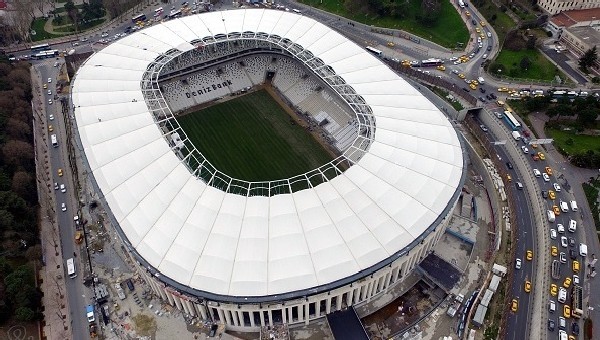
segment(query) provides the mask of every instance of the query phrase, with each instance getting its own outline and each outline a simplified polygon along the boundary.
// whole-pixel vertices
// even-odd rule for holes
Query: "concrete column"
[[[339,311],[341,310],[342,302],[342,295],[344,294],[341,294],[337,296],[336,301],[336,310]]]
[[[302,311],[303,318],[306,326],[307,325],[309,324],[310,317],[310,313],[309,306],[310,306],[308,302],[307,302],[303,304],[301,309]]]
[[[288,323],[292,323],[294,322],[293,315],[293,308],[295,307],[289,307],[288,309],[287,307],[288,315]]]
[[[315,303],[315,310],[317,319],[319,316],[320,318],[320,309],[321,303],[320,305],[321,300],[317,300]]]
[[[328,297],[326,299],[326,314],[329,314],[331,311],[331,299],[332,298]]]
[[[159,291],[158,289],[159,294],[163,300],[168,300],[167,294],[164,288],[163,287],[159,287]]]
[[[384,287],[383,287],[386,291],[386,293],[390,285],[391,271],[391,270],[386,273],[384,281]]]
[[[264,312],[261,310],[260,309],[259,314],[261,326],[262,327],[267,326],[265,325]]]
[[[238,320],[239,326],[245,327],[246,326],[245,323],[243,316],[243,312],[239,310],[236,312],[236,316]]]
[[[197,309],[200,313],[201,316],[203,320],[205,320],[209,319],[207,315],[207,310],[206,312],[205,306],[198,304],[197,305]]]
[[[269,326],[273,326],[274,325],[273,320],[272,314],[272,310],[268,310],[268,316],[269,322]]]
[[[369,301],[373,294],[374,284],[374,283],[372,279],[369,283],[367,291],[367,301]]]
[[[298,321],[300,322],[304,321],[304,304],[302,304],[298,306]]]
[[[174,300],[176,307],[181,311],[182,309],[185,313],[185,311],[181,303],[181,301],[179,297],[174,295],[173,296],[173,302]]]
[[[226,325],[233,325],[231,317],[229,310],[223,310],[225,318]]]
[[[165,292],[168,300],[172,307],[174,304],[174,300],[172,294],[169,292]]]
[[[287,308],[283,307],[285,308],[282,308],[282,321],[284,324],[288,323],[287,320]]]
[[[235,326],[239,326],[240,324],[238,317],[237,311],[236,310],[232,310],[231,312],[232,316],[232,320]]]
[[[225,312],[220,308],[216,308],[217,312],[218,312],[219,318],[221,323],[230,324],[228,323],[227,322],[227,318],[225,316]]]
[[[348,291],[347,296],[347,300],[346,302],[348,306],[349,306],[353,305],[354,289],[355,288],[352,288]]]
[[[250,325],[251,327],[255,327],[254,316],[255,316],[253,311],[251,311],[249,312],[250,318]]]

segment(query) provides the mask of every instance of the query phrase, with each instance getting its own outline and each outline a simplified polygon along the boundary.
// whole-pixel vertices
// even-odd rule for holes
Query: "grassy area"
[[[93,20],[84,24],[80,25],[79,30],[82,31],[93,28],[94,27],[100,25],[104,23],[106,19],[104,18],[100,18],[102,19]],[[75,27],[72,25],[68,25],[70,26],[55,28],[55,31],[60,32],[66,32],[64,33],[71,32],[75,33]]]
[[[438,87],[432,86],[429,89],[441,98],[452,105],[452,106],[456,111],[460,111],[465,108],[463,106],[457,99],[451,100],[448,98],[449,92],[445,90]]]
[[[30,28],[36,32],[36,34],[31,36],[33,42],[38,41],[59,37],[63,35],[56,35],[45,31],[44,27],[47,20],[42,18],[37,18],[39,19],[34,20]]]
[[[554,142],[556,146],[561,148],[568,154],[572,155],[578,153],[584,153],[589,150],[593,150],[596,152],[600,152],[600,138],[597,136],[577,134],[574,129],[567,131],[556,129],[548,129],[545,130],[549,136],[554,139]]]
[[[421,1],[413,0],[409,0],[409,12],[404,19],[398,19],[391,17],[384,17],[373,15],[368,15],[357,13],[348,13],[341,0],[330,0],[326,1],[316,0],[299,0],[303,3],[365,24],[380,27],[396,29],[401,29],[446,47],[454,48],[458,42],[466,44],[469,38],[469,32],[459,14],[449,1],[441,1],[441,14],[437,21],[433,27],[426,27],[414,18],[421,10]]]
[[[216,168],[230,176],[247,181],[266,181],[286,178],[306,172],[329,162],[332,158],[312,136],[302,127],[298,125],[266,91],[262,90],[180,117],[178,121],[190,140]]]
[[[519,51],[512,51],[503,49],[498,55],[494,62],[504,65],[503,75],[516,78],[527,79],[534,79],[539,80],[552,81],[556,75],[561,75],[556,67],[537,50],[531,50],[527,49]],[[529,66],[525,71],[521,67],[521,60],[525,57],[529,58],[530,62]]]
[[[479,11],[486,19],[492,25],[498,36],[499,42],[503,42],[507,32],[515,28],[515,24],[513,20],[505,13],[500,10],[491,0],[486,0],[481,2],[484,4],[476,7]]]
[[[597,199],[598,197],[600,184],[597,179],[588,183],[581,183],[587,200],[591,210],[592,215],[594,219],[594,223],[597,231],[600,231],[599,210]],[[598,237],[600,238],[600,234]]]

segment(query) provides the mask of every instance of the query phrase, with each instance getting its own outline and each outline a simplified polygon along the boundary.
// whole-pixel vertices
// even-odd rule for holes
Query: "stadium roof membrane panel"
[[[287,12],[261,9],[247,9],[200,14],[158,24],[123,38],[90,57],[78,71],[73,84],[72,95],[79,137],[95,181],[127,241],[143,259],[163,276],[196,290],[222,296],[251,297],[277,295],[332,284],[356,275],[402,251],[432,226],[452,205],[463,175],[463,155],[457,134],[446,117],[417,91],[374,56],[324,25],[310,18]],[[232,32],[261,32],[289,39],[307,49],[327,64],[363,97],[372,110],[376,125],[369,150],[358,162],[342,174],[313,188],[269,197],[228,194],[196,178],[172,151],[144,101],[140,81],[148,66],[159,56],[174,48],[188,51],[191,41]]]

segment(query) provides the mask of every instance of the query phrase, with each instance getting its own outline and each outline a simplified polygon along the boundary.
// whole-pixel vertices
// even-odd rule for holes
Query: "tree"
[[[534,35],[529,35],[527,39],[526,45],[528,50],[529,49],[531,50],[535,49],[536,44],[537,40],[537,37]]]
[[[67,0],[67,1],[64,6],[64,8],[67,14],[75,27],[76,31],[79,31],[79,23],[80,17],[78,8],[75,5],[72,0]]]
[[[33,148],[31,144],[27,142],[16,140],[9,140],[2,148],[2,152],[4,155],[5,159],[4,161],[8,164],[17,166],[26,164],[33,160],[34,156]]]
[[[588,127],[593,123],[594,123],[596,119],[598,116],[599,112],[597,109],[591,108],[586,108],[578,113],[577,120],[583,127]]]
[[[520,62],[520,66],[521,70],[525,71],[529,68],[531,64],[531,59],[530,61],[529,57],[526,56],[522,58]]]
[[[588,68],[591,67],[598,61],[597,48],[595,45],[594,47],[586,51],[579,60],[579,65],[582,69],[587,71]]]

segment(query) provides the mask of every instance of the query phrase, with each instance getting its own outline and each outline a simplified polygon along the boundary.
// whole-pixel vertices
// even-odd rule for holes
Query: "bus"
[[[46,51],[42,51],[37,53],[32,56],[35,59],[43,59],[48,58],[55,57],[59,55],[59,51],[57,50],[48,50]]]
[[[160,7],[154,10],[154,17],[158,17],[163,13],[163,9],[164,8]]]
[[[142,14],[137,15],[132,18],[132,22],[135,23],[142,21],[145,21],[146,19],[146,15],[142,13]]]
[[[566,91],[558,90],[553,92],[552,93],[552,97],[555,98],[560,98],[565,96],[566,95]]]
[[[182,14],[181,10],[176,10],[178,11],[171,11],[170,15],[169,13],[169,18],[172,19],[182,16]]]
[[[383,52],[370,46],[366,46],[366,50],[367,50],[372,53],[380,57],[381,56]]]
[[[577,318],[581,318],[583,314],[583,294],[582,287],[578,286],[579,285],[575,285],[573,286],[572,295],[572,304],[571,313],[573,317]]]
[[[67,261],[67,273],[69,277],[69,278],[73,279],[77,277],[76,269],[75,265],[74,260],[73,258],[69,258]]]
[[[422,60],[421,62],[421,66],[423,67],[438,66],[443,64],[444,62],[443,60],[434,58],[429,58],[431,59]]]
[[[510,111],[504,111],[504,118],[507,123],[511,128],[513,130],[518,130],[522,127],[520,123],[518,121],[513,115]]]
[[[31,50],[32,52],[36,52],[40,51],[49,50],[50,48],[49,44],[45,43],[46,44],[42,44],[31,46]]]
[[[51,140],[52,146],[56,148],[57,147],[58,147],[57,137],[56,134],[52,134],[51,136]]]

